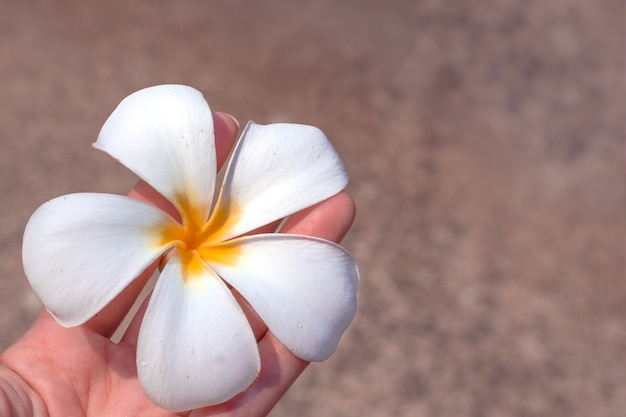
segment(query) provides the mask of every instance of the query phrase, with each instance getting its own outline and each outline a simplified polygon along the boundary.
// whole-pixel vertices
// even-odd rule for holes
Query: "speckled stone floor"
[[[123,97],[144,86],[174,82],[192,85],[203,91],[213,108],[231,112],[241,120],[301,122],[318,126],[332,139],[352,175],[349,190],[357,201],[358,217],[344,244],[358,260],[362,274],[359,313],[336,353],[328,362],[312,365],[273,412],[271,416],[474,417],[504,416],[623,417],[626,409],[626,284],[624,280],[624,193],[623,98],[623,6],[616,2],[524,1],[330,1],[153,1],[61,2],[0,0],[0,184],[3,194],[0,204],[0,345],[5,348],[27,328],[41,307],[22,274],[20,255],[21,235],[28,216],[43,200],[74,191],[126,192],[134,181],[133,175],[90,147],[106,117]]]

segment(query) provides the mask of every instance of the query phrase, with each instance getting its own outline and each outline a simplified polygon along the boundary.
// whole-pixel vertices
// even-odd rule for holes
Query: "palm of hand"
[[[137,379],[133,347],[125,341],[116,345],[107,338],[86,326],[68,329],[61,328],[47,312],[43,312],[29,332],[2,356],[3,362],[9,364],[13,370],[25,379],[33,391],[33,400],[34,415],[60,416],[65,415],[100,416],[110,415],[129,416],[171,416],[176,415],[156,408],[144,395]]]

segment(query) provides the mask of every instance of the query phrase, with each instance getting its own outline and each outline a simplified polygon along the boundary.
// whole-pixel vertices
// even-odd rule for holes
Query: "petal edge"
[[[320,129],[312,126],[282,123],[267,125],[260,125],[249,122],[234,149],[228,165],[216,207],[211,218],[215,241],[224,240],[241,235],[329,198],[343,189],[348,182],[348,175],[340,158],[328,139]],[[226,212],[230,221],[223,223],[219,221],[226,217]]]
[[[94,147],[107,153],[120,162],[149,184],[172,203],[182,215],[195,215],[193,221],[203,223],[207,219],[214,193],[216,173],[216,160],[213,119],[209,106],[201,93],[192,87],[180,85],[160,85],[140,90],[130,95],[123,100],[104,123]]]
[[[151,297],[140,331],[137,350],[137,367],[140,381],[147,395],[158,405],[172,411],[184,411],[225,402],[252,384],[260,370],[260,360],[255,338],[244,314],[224,282],[206,267],[201,271],[196,271],[196,276],[183,278],[181,258],[176,254],[167,263]]]
[[[169,216],[149,204],[123,196],[91,193],[81,193],[58,197],[40,206],[32,215],[25,229],[22,248],[22,256],[25,273],[33,289],[60,324],[68,327],[81,324],[93,316],[117,295],[134,279],[163,253],[167,246],[166,242],[160,242],[155,233],[159,225],[175,223]]]
[[[244,297],[280,341],[298,357],[311,361],[323,361],[335,351],[341,337],[354,317],[356,310],[356,296],[359,279],[359,273],[353,258],[344,248],[329,241],[306,236],[279,234],[263,234],[229,240],[225,245],[237,246],[239,256],[235,265],[225,265],[215,262],[211,263],[212,268]]]

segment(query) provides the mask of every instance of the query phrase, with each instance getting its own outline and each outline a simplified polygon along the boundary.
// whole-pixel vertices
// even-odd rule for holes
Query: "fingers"
[[[153,273],[158,263],[158,260],[136,279],[119,295],[86,324],[94,331],[106,337],[110,337],[118,327],[132,306],[142,289]],[[218,169],[223,165],[237,138],[238,122],[231,116],[225,113],[213,112],[216,145],[216,149]],[[178,214],[170,202],[160,195],[152,187],[140,180],[128,195],[155,205],[177,219]]]
[[[253,317],[251,324],[257,337],[262,367],[258,378],[250,388],[226,403],[194,412],[191,416],[230,416],[234,415],[257,416],[266,416],[310,363],[297,357],[286,348],[266,327],[245,301],[243,306],[248,318]],[[286,233],[303,234],[322,238],[337,242],[341,241],[354,221],[356,211],[354,202],[348,193],[342,192],[317,205],[293,215],[284,225],[282,232]],[[260,334],[264,335],[259,339]]]
[[[327,200],[292,215],[282,227],[281,233],[308,235],[325,239],[338,243],[342,240],[354,221],[356,211],[354,201],[348,193],[343,191]],[[252,327],[258,342],[265,335],[267,328],[261,319],[243,297],[238,292],[233,291],[235,297],[243,309]]]

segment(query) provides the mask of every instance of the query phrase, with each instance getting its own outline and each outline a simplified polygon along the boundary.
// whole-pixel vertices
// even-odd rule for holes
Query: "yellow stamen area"
[[[187,281],[202,276],[204,271],[207,267],[206,262],[227,265],[234,265],[242,250],[238,245],[228,242],[224,242],[223,239],[230,228],[236,223],[240,216],[240,210],[232,203],[225,204],[220,200],[207,222],[201,225],[191,206],[181,204],[182,214],[182,224],[178,223],[164,227],[160,232],[162,245],[174,246],[183,264],[183,278]],[[178,201],[182,203],[183,199]]]
[[[196,251],[191,251],[181,250],[180,255],[183,267],[183,279],[187,282],[194,278],[201,277],[206,267],[205,267],[204,263]]]
[[[242,250],[241,246],[228,242],[224,243],[199,247],[198,249],[198,253],[206,262],[217,263],[229,266],[234,265]]]
[[[227,201],[219,198],[215,208],[204,228],[206,233],[208,233],[211,237],[211,242],[215,243],[223,241],[226,233],[240,220],[241,214],[241,210],[235,202],[231,201]]]

